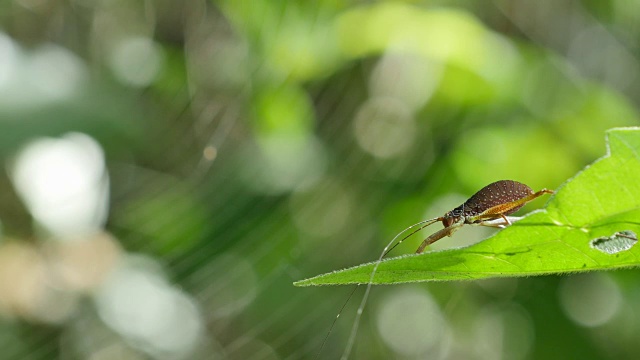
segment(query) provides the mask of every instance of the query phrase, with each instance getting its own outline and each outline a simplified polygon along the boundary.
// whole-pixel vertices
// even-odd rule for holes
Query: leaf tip
[[[310,279],[303,279],[305,280],[301,280],[293,282],[293,286],[298,287],[306,287],[312,285],[309,280]]]

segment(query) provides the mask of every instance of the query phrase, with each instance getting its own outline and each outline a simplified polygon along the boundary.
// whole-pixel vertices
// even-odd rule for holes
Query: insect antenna
[[[424,228],[438,221],[442,221],[442,217],[439,218],[427,219],[414,224],[406,228],[396,235],[386,246],[378,259],[371,276],[362,302],[361,303],[357,313],[355,322],[350,335],[347,348],[341,359],[347,359],[351,350],[357,332],[358,324],[372,284],[371,283],[375,274],[378,265],[386,255],[398,245],[408,238]],[[361,284],[357,284],[354,288],[341,308],[332,323],[327,334],[324,339],[314,359],[318,359],[338,319],[355,292]],[[421,224],[422,226],[408,234],[392,247],[391,246],[399,236]]]
[[[357,284],[353,289],[344,303],[340,309],[338,314],[337,315],[334,319],[330,327],[328,332],[324,338],[322,343],[314,359],[319,359],[321,353],[323,348],[324,348],[325,344],[329,337],[338,319],[346,306],[355,292],[358,288]]]
[[[358,330],[360,320],[373,284],[372,282],[378,267],[382,260],[390,251],[409,237],[424,228],[443,219],[442,217],[424,220],[414,224],[406,228],[396,235],[387,245],[383,250],[380,256],[376,262],[369,279],[366,290],[358,309],[356,315],[346,347],[340,360],[347,360],[353,347]],[[397,238],[401,236],[401,235],[417,226],[421,226],[403,238],[397,243],[393,245]],[[356,288],[360,285],[359,283]]]
[[[425,224],[407,235],[389,249],[385,248],[385,250],[379,260],[381,260],[390,252],[408,238],[423,229],[435,223],[443,220],[444,219],[441,217],[425,220],[424,220],[409,227],[400,232],[392,241],[387,247],[400,235],[405,232],[418,225]]]

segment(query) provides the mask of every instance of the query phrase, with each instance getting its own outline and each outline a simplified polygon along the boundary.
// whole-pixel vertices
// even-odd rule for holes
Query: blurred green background
[[[638,124],[640,93],[640,1],[614,0],[553,1],[345,1],[229,0],[225,1],[7,0],[0,2],[0,157],[4,170],[0,179],[0,359],[313,359],[352,287],[294,288],[293,281],[374,259],[398,231],[424,218],[440,216],[492,181],[511,178],[535,188],[555,188],[605,152],[604,129]],[[351,359],[630,359],[640,355],[640,286],[637,270],[572,276],[373,287]],[[336,360],[343,352],[363,289],[359,289],[340,317],[319,358]],[[431,247],[437,249],[468,245],[491,234],[492,230],[469,227]],[[418,235],[400,245],[392,255],[412,253],[423,238]],[[545,200],[536,200],[521,213],[543,206]]]

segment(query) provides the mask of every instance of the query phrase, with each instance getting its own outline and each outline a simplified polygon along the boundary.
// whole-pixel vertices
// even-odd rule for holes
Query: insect
[[[424,220],[410,226],[402,231],[393,238],[389,244],[385,247],[372,270],[366,290],[357,312],[346,348],[341,358],[346,360],[349,356],[355,340],[361,316],[365,307],[375,274],[380,263],[386,255],[405,240],[419,231],[437,222],[442,222],[444,228],[427,237],[418,248],[416,253],[421,254],[427,246],[445,237],[449,236],[466,224],[503,228],[520,218],[508,217],[527,203],[545,194],[554,194],[552,190],[545,189],[535,192],[527,185],[513,180],[500,180],[482,188],[462,204],[440,217]],[[340,310],[321,346],[321,350],[342,310]],[[408,231],[417,227],[419,227],[396,243],[396,239]],[[358,286],[349,295],[348,302]],[[346,307],[346,301],[342,308]]]
[[[518,219],[507,216],[513,214],[527,203],[545,194],[554,194],[552,190],[545,189],[535,192],[528,186],[522,183],[511,180],[500,180],[486,186],[477,192],[461,205],[443,215],[444,216],[422,221],[416,225],[423,224],[422,226],[405,237],[393,247],[383,252],[383,257],[403,241],[420,230],[437,222],[442,222],[444,228],[434,233],[424,240],[415,253],[422,253],[427,246],[447,236],[451,235],[465,224],[470,224],[501,228],[511,225],[512,221]]]

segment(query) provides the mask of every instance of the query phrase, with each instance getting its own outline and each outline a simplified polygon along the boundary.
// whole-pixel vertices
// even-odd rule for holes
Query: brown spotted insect
[[[424,224],[419,228],[412,232],[390,249],[384,251],[383,256],[412,235],[428,226],[441,221],[445,228],[434,233],[425,239],[418,248],[416,253],[422,253],[427,246],[447,236],[451,236],[456,231],[465,224],[469,224],[501,228],[511,225],[512,221],[518,219],[507,216],[514,213],[527,203],[545,194],[554,194],[552,190],[545,189],[535,192],[527,185],[513,180],[500,180],[486,186],[477,192],[461,205],[439,217],[422,221],[415,225]]]
[[[525,184],[511,180],[500,180],[486,186],[481,189],[461,205],[439,217],[421,221],[406,228],[393,238],[380,255],[373,268],[367,284],[367,288],[358,308],[349,339],[341,359],[348,359],[355,340],[362,313],[367,302],[375,274],[383,258],[392,250],[412,235],[432,224],[442,222],[444,228],[437,231],[425,239],[415,252],[419,254],[423,252],[425,248],[444,237],[449,236],[466,224],[504,228],[517,219],[509,216],[517,211],[527,203],[545,194],[554,194],[552,190],[545,189],[535,192]],[[339,316],[358,286],[356,286],[334,320],[316,356],[317,359]],[[420,226],[396,243],[396,239],[408,231]]]
[[[346,347],[341,358],[346,360],[349,356],[354,343],[361,317],[368,298],[376,271],[383,258],[393,249],[415,233],[437,222],[442,222],[444,228],[434,233],[425,239],[418,248],[416,253],[421,254],[427,246],[445,237],[450,236],[465,224],[477,225],[504,228],[517,219],[509,216],[531,201],[545,194],[554,194],[552,190],[545,189],[535,192],[528,186],[522,183],[511,180],[501,180],[490,184],[481,189],[459,206],[439,217],[422,221],[412,225],[397,234],[385,248],[372,269],[365,293],[358,309]],[[321,351],[338,317],[355,291],[354,288],[333,323],[320,348]],[[396,243],[396,239],[408,231],[417,227],[419,227]],[[319,358],[319,351],[315,359]]]

